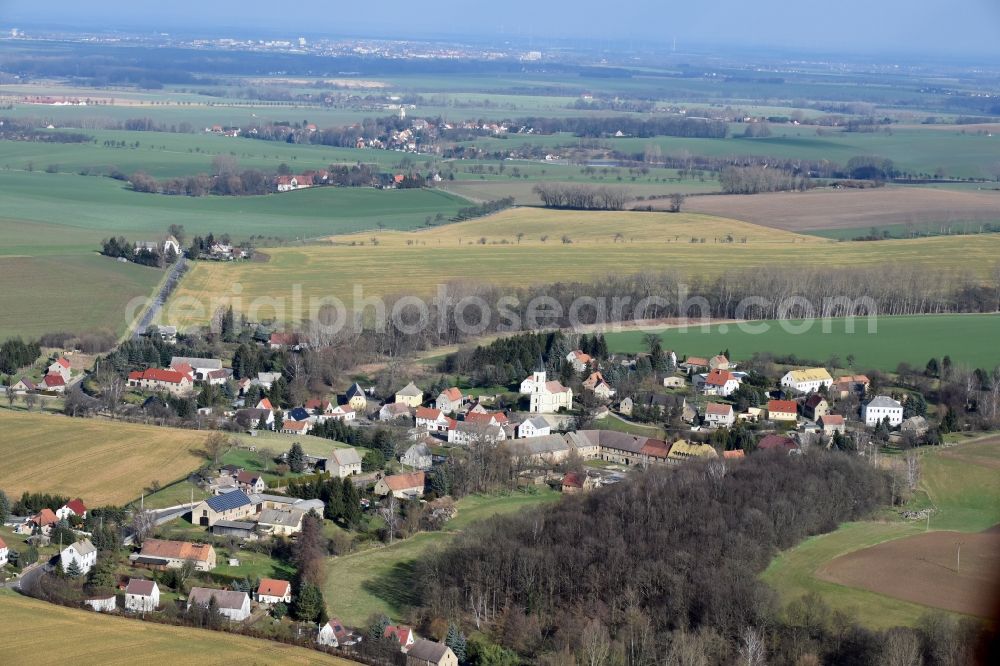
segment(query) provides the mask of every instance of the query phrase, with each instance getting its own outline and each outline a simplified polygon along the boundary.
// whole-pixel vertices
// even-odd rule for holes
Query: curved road
[[[162,285],[150,304],[134,326],[131,337],[136,340],[145,332],[151,323],[157,319],[168,297],[176,287],[181,275],[186,267],[186,259],[182,254],[171,267]]]

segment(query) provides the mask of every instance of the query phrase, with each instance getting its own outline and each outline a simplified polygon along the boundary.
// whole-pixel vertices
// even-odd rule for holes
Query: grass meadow
[[[40,665],[64,663],[68,655],[80,663],[97,663],[122,666],[135,663],[137,654],[142,653],[142,660],[151,663],[184,663],[219,664],[237,662],[259,664],[324,664],[334,666],[347,666],[356,663],[311,650],[258,639],[206,630],[157,624],[64,607],[21,596],[9,590],[0,589],[0,613],[5,619],[0,625],[0,660],[10,664],[29,663]],[[87,639],[50,642],[42,648],[39,644],[39,636],[79,636]]]
[[[805,333],[797,334],[783,328],[805,325],[801,322],[754,322],[752,326],[767,325],[767,332],[755,334],[730,324],[664,330],[660,334],[665,348],[675,350],[679,355],[706,356],[728,348],[735,359],[749,358],[755,352],[788,355],[824,362],[835,356],[839,359],[838,367],[846,367],[847,355],[854,355],[854,367],[893,371],[901,361],[920,368],[932,357],[950,356],[955,364],[992,369],[998,361],[994,340],[1000,338],[1000,315],[984,314],[961,314],[957,315],[932,315],[876,318],[876,333],[869,333],[866,319],[860,317],[854,321],[854,333],[848,332],[847,320],[839,318],[829,320],[829,332],[824,332],[824,322],[815,321]],[[644,331],[622,331],[605,334],[612,352],[633,353],[645,350]]]
[[[199,467],[205,461],[199,451],[207,435],[203,432],[107,421],[99,419],[72,419],[64,416],[17,412],[0,408],[0,456],[5,462],[0,468],[0,487],[11,496],[19,496],[23,491],[52,493],[82,498],[89,507],[110,504],[122,505],[138,497],[154,481],[166,484],[185,476]]]
[[[856,613],[860,621],[875,628],[915,624],[930,608],[869,591],[820,580],[816,574],[823,565],[836,557],[887,541],[921,533],[928,527],[924,521],[906,522],[888,519],[843,524],[832,533],[812,537],[793,548],[780,554],[763,574],[763,580],[773,586],[785,603],[810,592],[818,592],[833,609]],[[930,521],[930,529],[978,532],[1000,523],[1000,478],[996,475],[1000,461],[1000,437],[988,436],[954,446],[921,450],[921,477],[918,493],[911,504],[913,508],[932,507],[935,511]]]

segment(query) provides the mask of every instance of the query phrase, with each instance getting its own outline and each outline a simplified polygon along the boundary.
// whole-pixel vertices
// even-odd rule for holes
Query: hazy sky
[[[679,43],[726,43],[809,48],[828,51],[981,54],[1000,58],[1000,0],[952,0],[946,3],[929,0],[838,0],[834,2],[775,0],[504,0],[495,3],[482,0],[385,0],[346,3],[340,0],[295,0],[288,2],[245,0],[47,0],[43,2],[0,0],[0,28],[49,22],[78,27],[144,28],[167,31],[185,27],[213,32],[222,29],[288,31],[290,36],[318,34],[407,37],[529,35],[538,43],[548,38],[661,40],[667,45],[675,35]]]

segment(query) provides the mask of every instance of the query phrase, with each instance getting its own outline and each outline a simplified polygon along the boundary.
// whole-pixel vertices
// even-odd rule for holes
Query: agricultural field
[[[908,228],[931,233],[945,232],[950,228],[974,231],[983,223],[1000,224],[1000,191],[963,191],[910,187],[886,187],[866,190],[818,190],[802,193],[783,192],[752,195],[702,196],[688,198],[684,204],[685,210],[741,220],[755,224],[802,233],[819,233],[831,230],[849,230],[849,238],[867,233],[871,229],[895,228],[897,236]],[[657,200],[653,205],[666,206],[670,202]]]
[[[5,619],[0,625],[0,660],[9,663],[60,664],[70,657],[80,663],[135,664],[137,651],[141,651],[143,660],[155,663],[190,663],[193,655],[198,655],[198,663],[209,664],[243,662],[258,664],[325,664],[333,666],[350,666],[353,662],[306,649],[258,639],[199,629],[156,624],[59,606],[21,596],[11,591],[0,589],[0,613]],[[58,644],[50,643],[40,650],[38,636],[65,636],[86,636],[86,640],[64,641]]]
[[[199,451],[206,437],[205,432],[106,421],[99,419],[72,419],[65,416],[22,413],[0,408],[0,456],[5,462],[0,468],[0,487],[11,496],[18,496],[25,491],[54,493],[82,498],[90,507],[111,504],[121,505],[137,498],[154,480],[165,484],[185,476],[199,467],[205,460]]]
[[[1000,247],[1000,235],[983,235],[973,246],[963,237],[926,238],[849,244],[777,230],[728,219],[687,213],[585,212],[517,208],[476,220],[408,233],[395,232],[333,237],[328,245],[265,249],[271,260],[265,264],[228,265],[200,263],[188,273],[166,311],[168,321],[184,326],[206,322],[214,309],[211,305],[241,295],[232,305],[255,318],[296,321],[310,312],[309,298],[338,296],[349,310],[354,306],[354,287],[362,287],[364,297],[406,293],[424,297],[436,294],[437,285],[452,282],[490,284],[505,286],[599,279],[607,275],[648,271],[671,271],[687,277],[714,277],[728,271],[765,265],[802,266],[881,265],[889,261],[938,268],[964,268],[988,277]],[[282,300],[250,302],[260,295]],[[293,311],[300,293],[300,315]]]
[[[869,333],[867,318],[860,317],[855,320],[853,333],[848,331],[848,320],[841,318],[828,319],[828,332],[824,331],[825,321],[815,321],[805,332],[797,333],[794,327],[805,326],[804,322],[751,322],[747,327],[766,326],[767,331],[756,333],[734,324],[719,324],[706,327],[672,328],[660,333],[665,348],[676,350],[679,355],[701,356],[729,348],[734,359],[748,358],[755,352],[777,354],[825,362],[834,357],[838,360],[837,367],[847,368],[847,355],[854,355],[854,368],[869,368],[892,371],[903,361],[921,369],[931,357],[950,355],[955,364],[992,369],[999,362],[993,341],[1000,335],[1000,315],[984,314],[960,314],[956,315],[929,315],[876,318],[876,332]],[[645,350],[644,331],[607,332],[606,337],[611,352],[632,353]]]
[[[1000,519],[1000,478],[996,474],[1000,460],[1000,437],[984,436],[950,447],[921,449],[921,481],[911,507],[934,509],[929,525],[923,521],[877,520],[844,524],[831,533],[810,538],[775,558],[762,578],[776,588],[784,603],[810,592],[818,592],[833,609],[856,613],[859,620],[873,627],[915,624],[932,606],[952,611],[981,613],[977,588],[997,589],[996,568],[989,558],[996,558],[996,526]],[[905,583],[896,576],[884,576],[877,582],[867,572],[889,566],[896,572],[907,571]],[[957,572],[955,540],[969,542],[968,554],[963,547],[963,564]],[[948,595],[936,595],[941,580],[955,583]],[[956,595],[957,589],[969,590],[973,595]],[[866,562],[862,572],[857,563]]]
[[[327,583],[325,595],[331,617],[336,617],[350,625],[363,625],[372,614],[384,613],[394,620],[402,619],[407,608],[418,601],[414,596],[412,581],[413,567],[416,561],[446,544],[453,535],[476,521],[495,515],[508,514],[556,500],[561,496],[557,492],[546,490],[534,494],[520,493],[504,496],[469,496],[458,501],[458,514],[442,532],[423,532],[388,546],[366,550],[330,559],[327,569]]]

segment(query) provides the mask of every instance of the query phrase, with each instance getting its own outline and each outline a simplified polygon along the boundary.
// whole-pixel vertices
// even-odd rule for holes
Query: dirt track
[[[817,571],[818,577],[827,581],[859,588],[932,607],[983,617],[1000,618],[1000,531],[1000,526],[975,535],[948,531],[932,532],[887,542],[839,557],[829,562]],[[956,573],[956,554],[959,541],[961,545],[961,571]]]
[[[959,191],[919,188],[888,187],[868,190],[824,190],[801,193],[786,192],[754,195],[689,196],[684,205],[684,211],[711,214],[784,230],[803,231],[822,229],[856,228],[863,229],[894,224],[914,224],[1000,221],[1000,192],[984,191]]]

